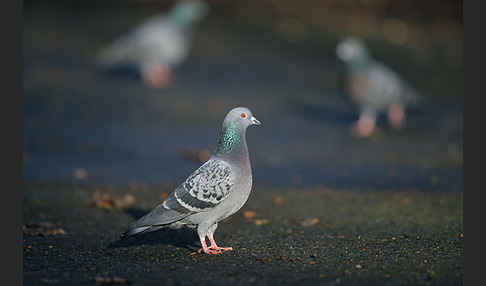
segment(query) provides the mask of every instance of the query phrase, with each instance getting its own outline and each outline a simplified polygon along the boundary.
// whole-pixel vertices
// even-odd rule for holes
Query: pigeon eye
[[[246,118],[247,117],[246,113],[241,113],[241,118]]]

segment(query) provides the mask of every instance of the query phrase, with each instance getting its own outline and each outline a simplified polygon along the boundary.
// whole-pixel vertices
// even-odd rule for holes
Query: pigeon
[[[132,31],[116,40],[99,54],[99,61],[102,66],[106,68],[111,68],[123,64],[131,65],[140,71],[143,81],[146,85],[152,88],[161,88],[169,86],[172,82],[172,70],[183,62],[188,56],[192,40],[194,27],[196,23],[200,21],[207,15],[209,10],[208,5],[201,1],[193,0],[179,1],[170,10],[167,14],[160,14],[153,16],[145,21]]]
[[[237,212],[246,202],[250,194],[252,186],[252,172],[246,140],[246,129],[252,125],[261,125],[260,121],[256,119],[248,108],[242,107],[237,107],[228,112],[223,122],[221,131],[216,151],[209,160],[199,167],[160,204],[147,214],[129,225],[128,230],[122,234],[122,238],[127,238],[135,235],[152,231],[167,227],[174,229],[184,226],[196,228],[202,247],[196,252],[210,254],[219,254],[225,251],[232,250],[232,247],[220,247],[215,243],[214,234],[219,222]],[[206,236],[209,240],[210,246],[206,245]]]
[[[348,78],[346,83],[347,91],[350,95],[352,100],[359,106],[360,112],[359,120],[353,126],[352,133],[359,137],[367,137],[371,135],[375,128],[376,120],[379,114],[386,111],[389,124],[397,130],[403,128],[405,121],[405,107],[410,104],[415,104],[420,101],[420,97],[415,89],[403,80],[398,74],[382,63],[373,59],[365,45],[359,38],[353,37],[346,37],[336,46],[336,53],[339,59],[343,61],[346,65]]]

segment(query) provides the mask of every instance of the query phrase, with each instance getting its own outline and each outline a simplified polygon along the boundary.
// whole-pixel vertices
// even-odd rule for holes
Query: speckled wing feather
[[[227,197],[231,191],[234,181],[230,166],[224,161],[212,159],[208,161],[192,174],[187,179],[174,193],[174,195],[178,203],[187,209],[193,212],[200,212],[214,207]]]
[[[149,230],[153,227],[170,224],[179,221],[192,214],[209,210],[213,208],[223,201],[230,193],[234,184],[234,176],[228,163],[220,160],[211,159],[194,172],[173,192],[169,196],[163,203],[159,205],[146,215],[138,220],[132,223],[129,228],[132,229],[126,233],[130,235]]]

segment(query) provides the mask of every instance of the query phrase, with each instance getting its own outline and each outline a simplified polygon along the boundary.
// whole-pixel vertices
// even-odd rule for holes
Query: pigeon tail
[[[156,226],[148,226],[138,227],[130,229],[120,235],[121,239],[126,239],[132,236],[138,235],[143,233],[155,231],[168,226],[170,225],[158,225]]]
[[[422,104],[425,100],[423,96],[418,93],[417,90],[413,89],[414,88],[409,87],[406,92],[405,97],[406,103],[415,106]]]
[[[128,238],[128,237],[136,235],[146,231],[147,230],[151,228],[151,226],[147,226],[145,227],[141,227],[135,228],[128,230],[122,234],[121,233],[121,238],[124,239]]]
[[[128,60],[129,56],[134,51],[133,40],[128,37],[122,37],[109,46],[100,53],[98,55],[98,63],[105,67],[113,66]]]
[[[176,211],[172,210],[168,210],[163,207],[163,205],[160,205],[149,213],[144,216],[131,224],[126,232],[121,235],[122,238],[130,237],[135,235],[153,231],[166,227],[169,227],[183,219],[189,215],[188,213],[180,213]]]

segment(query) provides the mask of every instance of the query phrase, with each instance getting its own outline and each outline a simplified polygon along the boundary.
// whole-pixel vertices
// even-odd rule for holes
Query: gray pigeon
[[[372,134],[375,127],[377,116],[382,112],[387,111],[388,121],[393,128],[398,129],[403,127],[405,120],[405,109],[407,105],[418,102],[420,98],[414,89],[401,79],[399,75],[383,64],[373,59],[362,41],[355,37],[347,37],[337,45],[336,50],[338,58],[345,62],[347,66],[348,75],[347,88],[352,100],[359,106],[360,112],[360,117],[357,123],[353,127],[353,133],[360,137],[366,137]]]
[[[177,228],[186,225],[193,228],[197,227],[197,231],[202,247],[198,252],[204,252],[208,254],[218,254],[223,251],[232,250],[232,247],[220,247],[216,244],[213,235],[220,221],[230,216],[239,210],[248,199],[252,185],[252,173],[246,140],[246,131],[248,126],[261,124],[252,114],[248,108],[238,107],[231,110],[224,119],[221,132],[216,151],[209,160],[192,173],[189,177],[170,194],[167,199],[157,206],[149,213],[129,225],[129,229],[121,236],[125,238],[137,234],[157,230],[164,227]],[[206,235],[210,242],[210,247],[206,243]]]
[[[191,44],[194,25],[207,15],[209,9],[207,4],[201,1],[193,0],[180,1],[166,14],[153,16],[144,22],[131,32],[126,35],[121,37],[102,51],[99,57],[100,63],[106,67],[112,67],[121,64],[127,64],[136,66],[140,71],[145,84],[151,87],[159,88],[168,86],[172,80],[172,69],[182,63],[188,56]]]

